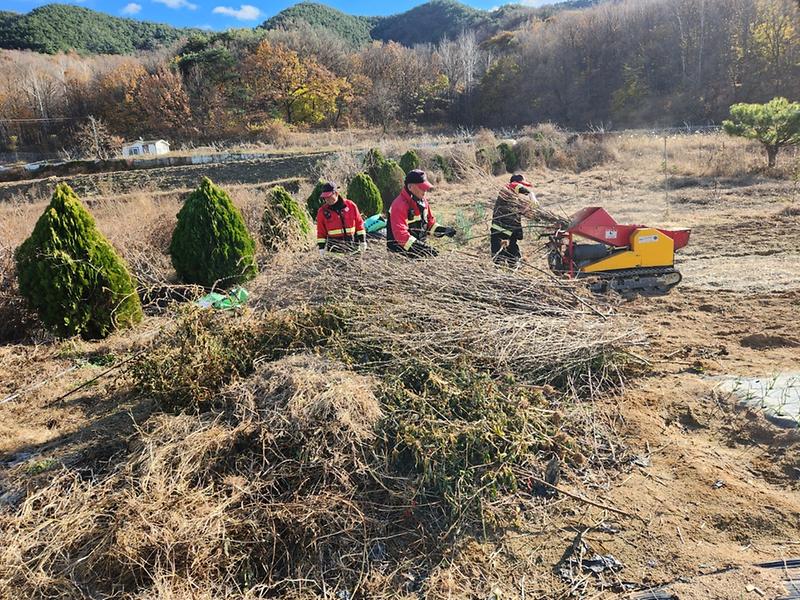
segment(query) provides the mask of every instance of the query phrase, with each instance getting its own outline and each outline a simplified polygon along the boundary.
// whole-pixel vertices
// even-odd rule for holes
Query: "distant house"
[[[139,156],[144,155],[162,155],[170,152],[169,143],[162,139],[156,140],[143,140],[139,140],[123,144],[122,149],[123,157]]]

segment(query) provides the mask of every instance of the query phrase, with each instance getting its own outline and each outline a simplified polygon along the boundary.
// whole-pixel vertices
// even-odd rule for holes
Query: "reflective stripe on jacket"
[[[426,199],[417,199],[404,187],[399,196],[392,201],[389,216],[389,224],[387,228],[387,249],[394,252],[408,252],[416,241],[424,243],[428,235],[432,233],[441,226],[437,224]]]
[[[334,205],[323,204],[319,209],[317,215],[317,243],[319,248],[324,249],[328,246],[329,241],[336,244],[347,243],[361,243],[366,242],[366,233],[363,220],[355,203],[340,196]]]

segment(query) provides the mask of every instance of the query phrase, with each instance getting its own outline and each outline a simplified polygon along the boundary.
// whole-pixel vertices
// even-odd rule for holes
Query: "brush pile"
[[[215,598],[441,597],[435,573],[441,573],[448,550],[470,535],[520,523],[520,503],[546,508],[531,482],[556,460],[563,480],[577,484],[615,466],[624,454],[608,425],[581,400],[620,381],[627,364],[621,351],[638,339],[587,304],[579,289],[555,280],[499,271],[470,256],[445,254],[423,262],[390,257],[377,251],[354,257],[279,254],[254,283],[252,310],[229,314],[189,309],[161,334],[132,369],[128,391],[151,397],[164,412],[150,417],[114,468],[100,476],[70,469],[0,518],[0,598],[24,597]]]
[[[421,364],[454,365],[462,361],[488,373],[511,373],[531,384],[565,383],[576,390],[614,375],[612,362],[605,361],[621,349],[641,341],[629,329],[617,327],[613,318],[601,318],[580,286],[545,275],[533,278],[529,273],[499,271],[487,261],[460,253],[449,253],[424,261],[411,261],[388,255],[379,247],[366,256],[343,259],[333,255],[314,260],[287,253],[254,284],[257,311],[270,311],[303,305],[339,307],[347,326],[347,343],[355,368],[402,373]]]

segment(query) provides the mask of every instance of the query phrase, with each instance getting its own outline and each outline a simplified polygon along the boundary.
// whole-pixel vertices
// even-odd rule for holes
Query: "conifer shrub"
[[[476,163],[483,169],[493,175],[500,175],[506,172],[506,166],[497,147],[493,146],[488,146],[477,149],[475,155]]]
[[[252,279],[257,273],[255,258],[255,243],[247,230],[241,212],[235,207],[227,193],[207,178],[203,178],[199,188],[189,195],[179,213],[169,248],[173,266],[182,282],[210,287],[228,287]]]
[[[386,158],[379,149],[375,148],[371,148],[366,154],[364,160],[364,168],[368,170],[373,167],[385,161]]]
[[[307,212],[311,215],[312,219],[315,219],[318,211],[323,202],[322,198],[320,196],[325,180],[319,179],[306,201]]]
[[[393,200],[399,195],[403,187],[405,174],[395,160],[386,159],[368,168],[367,173],[379,189],[384,207],[388,208]]]
[[[347,188],[347,198],[351,200],[358,206],[359,210],[365,218],[382,212],[383,208],[383,202],[379,190],[368,174],[364,173],[360,173],[352,179]]]
[[[105,337],[118,328],[133,325],[142,319],[142,309],[136,288],[125,263],[117,254],[109,242],[97,229],[94,219],[70,187],[63,183],[58,185],[47,208],[37,222],[30,237],[21,244],[15,255],[20,292],[40,317],[45,326],[60,336],[80,335],[87,340]]]
[[[291,247],[302,243],[306,240],[311,230],[311,224],[307,214],[293,197],[281,186],[275,186],[269,191],[261,225],[261,238],[266,249],[273,251],[283,247]]]
[[[420,168],[421,161],[419,155],[413,150],[408,150],[400,159],[399,164],[404,173],[407,173],[412,170]]]
[[[453,182],[458,178],[454,166],[453,161],[446,158],[440,154],[438,154],[433,157],[433,164],[436,170],[440,171],[447,182]]]
[[[505,165],[507,172],[512,173],[519,169],[519,160],[514,148],[506,142],[503,142],[496,147],[499,152],[502,160]]]

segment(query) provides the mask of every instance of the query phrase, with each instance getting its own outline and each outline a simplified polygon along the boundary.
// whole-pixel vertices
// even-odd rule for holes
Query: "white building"
[[[122,149],[123,157],[139,156],[144,155],[151,155],[155,156],[170,153],[169,143],[162,139],[156,140],[149,140],[145,141],[140,139],[136,141],[123,144]]]

